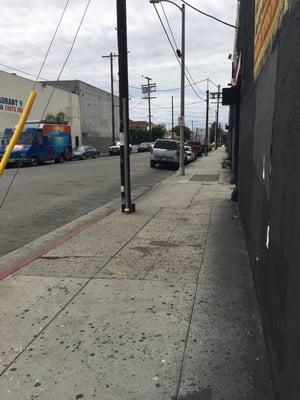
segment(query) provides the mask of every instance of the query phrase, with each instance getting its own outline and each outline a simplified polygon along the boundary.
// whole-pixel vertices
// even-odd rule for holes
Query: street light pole
[[[185,109],[184,105],[185,97],[185,6],[183,3],[181,8],[182,14],[182,34],[181,49],[182,47],[181,54],[181,104],[180,108],[181,112],[180,138],[180,175],[185,175],[184,158],[184,128],[185,122],[184,124]]]
[[[170,3],[174,5],[181,11],[182,15],[182,23],[181,46],[181,51],[180,55],[181,61],[181,94],[180,115],[179,119],[180,131],[180,156],[179,163],[180,175],[185,175],[184,156],[184,129],[185,103],[184,105],[185,97],[185,4],[182,4],[182,7],[170,0],[150,0],[150,3],[154,5],[161,2],[166,2]]]

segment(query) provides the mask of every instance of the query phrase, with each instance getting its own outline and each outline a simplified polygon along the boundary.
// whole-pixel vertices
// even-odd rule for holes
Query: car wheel
[[[155,162],[151,161],[150,162],[150,168],[155,168],[155,164],[156,166]]]
[[[92,155],[93,160],[94,159],[96,158],[96,154],[94,152]]]
[[[62,154],[58,157],[60,158],[55,159],[55,163],[63,163],[64,162],[64,158]]]
[[[34,158],[31,158],[30,164],[32,167],[36,167],[38,165],[38,161],[37,158],[33,157]]]

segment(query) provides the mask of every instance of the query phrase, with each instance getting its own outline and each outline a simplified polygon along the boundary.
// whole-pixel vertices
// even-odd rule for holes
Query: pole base
[[[133,213],[137,210],[136,209],[135,203],[131,203],[130,208],[126,208],[124,204],[121,205],[121,207],[122,213],[131,214],[129,213]]]

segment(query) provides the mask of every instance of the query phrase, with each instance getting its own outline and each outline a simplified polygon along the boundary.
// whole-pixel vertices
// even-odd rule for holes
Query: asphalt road
[[[120,175],[119,156],[98,158],[94,160],[74,161],[61,164],[49,164],[41,166],[21,168],[13,184],[5,202],[0,211],[0,256],[5,254],[49,232],[118,197],[120,192]],[[142,186],[152,186],[175,172],[165,169],[149,169],[149,153],[138,153],[131,156],[132,189]],[[0,199],[2,199],[16,170],[12,168],[7,170],[0,180]]]

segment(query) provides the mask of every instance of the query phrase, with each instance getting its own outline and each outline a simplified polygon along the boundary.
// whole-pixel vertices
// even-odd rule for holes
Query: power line
[[[232,24],[226,22],[216,17],[205,12],[204,12],[188,3],[184,0],[181,1],[188,6],[201,14],[218,22],[225,25],[235,29],[237,29],[239,30],[240,28]]]
[[[178,50],[178,46],[174,35],[168,19],[163,5],[164,4],[160,3],[167,23],[171,34],[175,45]]]
[[[166,13],[162,3],[160,3],[163,11],[170,31],[174,41],[174,43],[177,49],[178,49],[178,45],[177,45],[173,31],[169,22],[169,20]],[[197,86],[197,89],[200,91],[198,92],[204,94],[204,92],[200,89],[192,76],[192,75],[189,70],[187,66],[185,64],[185,69],[192,81],[195,86]]]
[[[172,36],[176,49],[178,49],[178,47],[173,31],[169,22],[169,20],[166,13],[162,3],[160,3],[166,20],[167,24],[169,28],[169,30]],[[185,69],[193,83],[196,86],[200,93],[204,94],[204,93],[197,85],[197,84],[193,78],[187,66],[185,64]],[[177,56],[177,51],[176,54]]]
[[[171,41],[168,33],[161,18],[154,2],[153,5],[157,14],[157,15],[165,33],[173,51],[176,58],[179,64],[180,66],[181,64],[181,63],[172,42]],[[185,76],[189,83],[192,89],[198,98],[199,97],[202,101],[207,101],[201,97],[196,91],[193,86],[189,78],[185,72]]]
[[[11,70],[21,73],[25,75],[30,76],[36,78],[37,78],[37,75],[33,74],[30,73],[19,69],[17,69],[13,67],[9,66],[5,64],[0,63],[0,66],[4,67]],[[38,78],[45,81],[50,80],[45,78],[40,77]]]
[[[171,88],[169,89],[157,89],[157,92],[163,92],[172,91],[179,90],[182,88]],[[196,85],[203,82],[207,81],[207,77],[206,79],[201,80],[193,83],[193,85]],[[188,88],[192,85],[188,84],[190,85],[186,85],[185,88]]]
[[[68,53],[60,71],[57,80],[58,82],[62,74],[72,52],[77,38],[81,27],[88,9],[90,4],[91,0],[88,0],[87,4],[84,11],[77,30]],[[19,171],[22,164],[22,160],[17,169],[11,180],[11,181],[3,197],[0,204],[0,209],[1,209],[5,201]],[[50,102],[53,96],[56,87],[54,86],[51,92],[45,107],[41,116],[41,120],[42,120],[46,112]],[[64,8],[62,16],[66,12]],[[33,141],[36,135],[33,135],[32,140]],[[55,31],[54,35],[56,35],[58,28]],[[61,17],[58,24],[60,25],[61,21]],[[53,43],[53,39],[52,37],[51,43]],[[69,1],[70,0],[67,0],[67,5]],[[49,52],[49,50],[46,54],[46,56]]]
[[[34,84],[33,89],[35,89],[37,82],[44,67],[46,61],[48,57],[50,50],[55,39],[57,33],[60,26],[65,13],[68,6],[70,0],[67,0],[64,8],[60,18],[53,35],[42,63],[41,65],[38,73]]]

